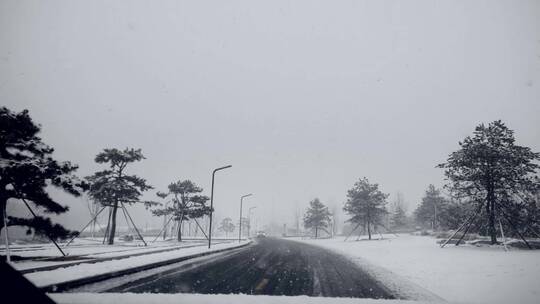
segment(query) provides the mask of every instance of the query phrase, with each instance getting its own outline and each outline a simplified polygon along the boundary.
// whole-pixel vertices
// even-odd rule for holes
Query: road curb
[[[111,272],[101,274],[88,277],[71,280],[39,287],[39,289],[45,292],[62,292],[88,284],[126,275],[150,269],[185,261],[191,259],[241,248],[245,247],[253,243],[251,241],[238,246],[211,251],[204,252],[167,260],[156,262],[135,267]]]

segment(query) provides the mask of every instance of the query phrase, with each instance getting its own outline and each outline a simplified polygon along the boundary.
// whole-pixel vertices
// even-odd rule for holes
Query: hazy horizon
[[[429,184],[443,186],[443,170],[436,168],[478,124],[501,119],[515,132],[517,143],[540,152],[540,1],[466,1],[274,1],[255,3],[248,1],[167,1],[157,2],[127,1],[1,1],[0,13],[0,100],[13,111],[28,109],[33,120],[42,126],[41,139],[56,149],[54,157],[80,165],[77,175],[83,177],[103,168],[94,163],[94,156],[105,148],[140,148],[147,159],[131,166],[128,171],[147,179],[155,189],[144,194],[145,199],[158,200],[154,192],[164,190],[171,181],[189,179],[201,186],[209,197],[212,169],[229,164],[233,167],[216,175],[215,200],[216,215],[237,221],[240,196],[249,192],[255,195],[245,200],[244,213],[253,205],[261,222],[293,223],[295,210],[304,211],[309,201],[317,197],[324,203],[341,209],[348,189],[362,176],[379,185],[392,202],[397,191],[403,193],[411,213]],[[89,219],[85,201],[55,192],[55,196],[72,210],[56,219],[75,230]],[[160,226],[163,221],[138,206],[132,212],[138,225]]]

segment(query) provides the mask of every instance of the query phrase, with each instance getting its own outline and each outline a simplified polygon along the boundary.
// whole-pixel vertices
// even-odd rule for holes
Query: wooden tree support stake
[[[533,249],[530,245],[526,240],[524,237],[514,225],[512,221],[508,218],[504,212],[502,212],[503,216],[510,225],[511,227],[519,236],[524,242],[528,248],[532,250]]]
[[[69,240],[67,244],[63,246],[65,247],[64,248],[69,246],[71,242],[81,234],[99,215],[105,208],[106,207],[102,207],[90,221],[83,227],[79,233]]]
[[[54,239],[47,234],[47,236],[53,243],[57,249],[61,252],[62,256],[66,256],[66,255],[59,246]],[[31,208],[25,199],[21,197],[21,199],[29,210],[34,217],[35,219],[37,216]]]
[[[161,234],[162,233],[166,230],[167,226],[174,217],[172,215],[169,219],[158,234],[152,242],[153,243],[158,239]]]
[[[362,223],[358,223],[351,231],[347,236],[344,241],[345,243],[347,240],[352,234],[360,225]]]
[[[499,226],[501,231],[501,235],[503,240],[503,244],[505,251],[509,251],[508,250],[506,243],[506,239],[504,233],[503,227],[500,218],[499,220]]]
[[[445,242],[440,246],[442,248],[450,242],[450,241],[471,219],[476,216],[479,211],[480,211],[483,204],[480,204],[475,213],[469,216],[466,220]]]
[[[386,227],[386,226],[382,224],[378,224],[381,226],[388,232],[389,232],[394,235],[394,236],[399,237],[398,235],[391,230]]]
[[[129,213],[126,209],[122,201],[121,204],[123,209],[124,209],[128,216],[134,228],[138,235],[141,239],[145,246],[147,246],[147,244],[137,228],[131,217]]]
[[[204,231],[198,222],[194,217],[193,219],[195,222],[197,226],[203,234],[208,241],[208,236]]]

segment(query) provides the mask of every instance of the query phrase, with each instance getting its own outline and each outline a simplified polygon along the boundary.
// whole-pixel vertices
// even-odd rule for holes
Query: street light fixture
[[[239,227],[239,242],[241,242],[241,238],[242,220],[242,210],[243,200],[246,196],[247,197],[254,195],[252,193],[245,195],[241,196],[240,203],[240,210]]]
[[[256,206],[252,206],[254,207],[250,207],[248,210],[248,238],[250,237],[251,223],[251,211],[256,208],[258,207]]]
[[[211,245],[212,225],[213,204],[214,181],[215,174],[217,171],[226,169],[232,167],[231,165],[228,165],[226,166],[214,169],[212,175],[211,194],[210,202],[211,204],[210,208],[209,223],[208,243],[208,249],[210,249]]]

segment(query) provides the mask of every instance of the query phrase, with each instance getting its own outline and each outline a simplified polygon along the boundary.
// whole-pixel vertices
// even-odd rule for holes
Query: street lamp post
[[[240,203],[240,210],[239,227],[239,242],[241,242],[241,238],[242,220],[242,211],[243,199],[252,195],[251,193],[246,195],[241,196]]]
[[[248,229],[247,227],[248,234],[248,238],[250,237],[251,223],[251,211],[256,208],[258,207],[254,206],[252,207],[250,207],[248,211]]]
[[[220,170],[226,169],[231,167],[233,166],[230,165],[226,166],[214,169],[212,175],[211,194],[210,202],[211,204],[210,208],[209,223],[208,243],[208,247],[210,250],[211,244],[212,228],[212,224],[213,204],[213,199],[214,185],[214,181],[215,173]]]

